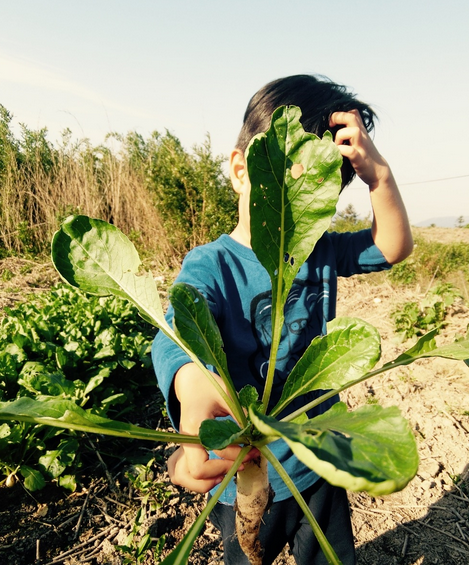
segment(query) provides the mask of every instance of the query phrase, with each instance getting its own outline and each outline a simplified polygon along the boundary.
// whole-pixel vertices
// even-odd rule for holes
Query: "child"
[[[347,234],[325,233],[299,272],[290,292],[285,312],[285,330],[280,349],[271,403],[276,403],[287,375],[313,338],[326,332],[326,323],[335,317],[337,277],[386,269],[410,255],[413,244],[410,228],[402,200],[388,164],[378,152],[368,134],[373,128],[374,113],[368,106],[357,100],[346,88],[321,77],[299,75],[272,81],[253,96],[246,111],[242,128],[230,159],[230,176],[234,190],[239,196],[239,222],[231,235],[223,235],[216,241],[192,250],[185,259],[178,279],[196,287],[203,293],[220,328],[231,376],[237,390],[250,383],[262,393],[270,345],[270,310],[271,286],[269,277],[250,247],[249,197],[250,187],[244,154],[250,140],[255,134],[268,130],[273,110],[283,105],[295,105],[301,107],[303,128],[321,137],[326,130],[331,131],[344,159],[342,169],[343,187],[350,183],[356,174],[368,185],[374,217],[371,229]],[[160,387],[167,401],[168,412],[176,428],[185,433],[197,434],[202,420],[231,415],[228,408],[208,380],[183,352],[160,332],[155,339],[152,351],[153,361]],[[343,490],[330,485],[298,461],[283,441],[279,439],[270,446],[304,496],[329,541],[344,564],[355,564],[353,541],[347,498]],[[263,563],[271,564],[288,542],[298,565],[324,564],[326,560],[296,502],[277,474],[269,467],[269,479],[275,493],[274,502],[261,527],[260,538],[265,551]],[[207,492],[216,487],[230,468],[240,448],[234,445],[211,456],[199,445],[183,445],[168,460],[169,475],[174,483],[199,492]],[[211,515],[212,520],[222,533],[225,565],[241,565],[248,562],[240,548],[234,532],[234,515],[235,488],[233,484],[222,495]],[[319,395],[316,392],[291,404],[290,411]],[[328,409],[336,398],[318,407],[310,417]],[[253,448],[244,461],[259,455]],[[169,308],[168,319],[173,317]]]

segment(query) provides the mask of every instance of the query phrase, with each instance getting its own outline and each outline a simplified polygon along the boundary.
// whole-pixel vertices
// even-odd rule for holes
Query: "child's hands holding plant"
[[[177,372],[174,382],[175,393],[180,403],[181,414],[180,419],[180,432],[192,435],[198,435],[201,421],[226,416],[234,416],[229,408],[215,388],[201,372],[199,368],[193,363],[187,363]],[[168,472],[172,482],[196,492],[206,493],[221,482],[241,450],[240,446],[230,446],[220,451],[215,452],[219,459],[210,459],[207,452],[201,444],[182,444],[168,460]],[[256,449],[252,449],[243,461],[245,462],[257,457],[259,453]],[[220,385],[226,390],[222,379],[213,372],[214,377],[219,381]],[[244,469],[242,464],[239,470]]]

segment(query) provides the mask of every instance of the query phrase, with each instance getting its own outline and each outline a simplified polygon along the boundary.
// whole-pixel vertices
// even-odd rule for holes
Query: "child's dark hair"
[[[374,128],[375,113],[368,105],[358,100],[345,86],[334,83],[327,78],[310,75],[295,75],[272,81],[259,90],[250,100],[243,119],[243,125],[237,140],[236,147],[244,152],[252,138],[258,133],[267,131],[270,125],[271,115],[277,107],[292,105],[298,106],[302,112],[301,122],[305,131],[310,132],[322,137],[325,131],[329,130],[335,136],[336,131],[344,126],[329,127],[329,119],[331,114],[337,111],[349,111],[353,109],[358,110],[367,131],[371,132]],[[342,169],[342,187],[347,186],[355,176],[355,172],[349,161],[345,157]]]

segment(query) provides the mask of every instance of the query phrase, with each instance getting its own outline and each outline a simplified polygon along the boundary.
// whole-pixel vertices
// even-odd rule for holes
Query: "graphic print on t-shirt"
[[[324,323],[322,316],[323,310],[322,303],[326,293],[323,282],[315,282],[308,280],[295,279],[287,299],[285,307],[285,320],[278,352],[274,388],[282,387],[288,375],[314,337],[321,334]],[[257,351],[249,358],[249,365],[252,373],[259,383],[263,384],[267,374],[272,334],[271,314],[272,306],[272,291],[267,291],[256,296],[251,303],[251,326],[257,345]]]

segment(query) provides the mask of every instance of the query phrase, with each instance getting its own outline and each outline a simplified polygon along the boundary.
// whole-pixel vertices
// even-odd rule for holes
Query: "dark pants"
[[[264,550],[263,565],[270,565],[288,543],[298,565],[327,565],[327,561],[313,533],[309,523],[293,497],[273,504],[269,511],[264,516],[260,531],[260,540]],[[332,547],[344,565],[356,565],[353,538],[347,495],[343,489],[332,486],[321,478],[302,494]],[[217,503],[210,516],[211,521],[221,531],[224,547],[224,565],[249,565],[249,562],[240,547],[235,532],[235,512],[232,506]]]

